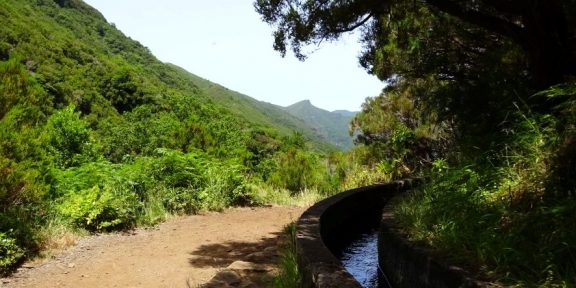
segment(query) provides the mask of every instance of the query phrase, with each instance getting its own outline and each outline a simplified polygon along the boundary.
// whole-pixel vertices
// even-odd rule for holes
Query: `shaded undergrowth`
[[[576,201],[573,182],[570,177],[574,172],[573,157],[569,155],[575,148],[570,142],[574,134],[570,123],[563,122],[552,116],[539,116],[535,114],[517,113],[518,120],[514,126],[509,126],[508,138],[500,141],[473,161],[464,161],[457,165],[434,170],[430,176],[429,181],[402,199],[395,208],[399,220],[412,239],[430,247],[449,262],[462,266],[477,273],[480,278],[508,285],[523,287],[574,287],[576,282]]]

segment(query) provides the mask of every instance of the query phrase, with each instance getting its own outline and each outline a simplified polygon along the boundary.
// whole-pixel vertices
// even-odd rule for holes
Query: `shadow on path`
[[[279,255],[278,250],[288,238],[283,233],[277,232],[270,237],[262,238],[256,242],[250,242],[228,241],[223,243],[209,244],[203,245],[194,251],[190,253],[189,262],[191,266],[199,268],[213,267],[218,268],[228,268],[236,271],[238,276],[248,282],[240,282],[243,283],[252,283],[248,287],[270,287],[274,278],[275,270],[271,267],[276,267],[279,260]],[[217,285],[211,286],[211,281],[199,287],[222,287]],[[240,266],[229,265],[239,260]],[[265,268],[254,269],[252,265]],[[246,266],[246,262],[255,263]],[[213,279],[217,278],[221,271]]]
[[[278,261],[278,246],[286,239],[282,232],[277,232],[271,237],[262,238],[257,242],[248,242],[228,241],[223,243],[209,244],[203,245],[189,254],[192,256],[189,260],[190,265],[200,268],[211,267],[225,267],[236,261],[243,261],[268,265],[275,265]]]

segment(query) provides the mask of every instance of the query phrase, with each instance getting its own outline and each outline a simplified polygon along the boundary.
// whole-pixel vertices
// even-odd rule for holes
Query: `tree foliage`
[[[350,134],[356,137],[354,142],[365,146],[369,151],[361,161],[370,165],[380,165],[380,170],[394,175],[394,179],[411,175],[428,167],[436,160],[444,156],[446,147],[450,138],[448,123],[439,121],[437,116],[422,110],[417,104],[414,95],[420,87],[414,83],[397,83],[396,85],[388,87],[379,97],[368,98],[362,106],[362,111],[352,120]]]
[[[567,77],[575,74],[576,48],[573,39],[576,32],[574,15],[576,11],[576,4],[572,1],[542,1],[538,0],[522,1],[507,0],[503,1],[464,1],[442,0],[410,1],[383,1],[369,0],[335,1],[263,0],[257,0],[254,5],[264,21],[276,26],[274,48],[284,55],[289,45],[298,58],[304,58],[303,46],[336,39],[343,33],[364,27],[364,42],[367,48],[362,58],[369,59],[374,58],[373,52],[381,48],[380,41],[394,35],[412,46],[424,45],[423,41],[408,28],[395,35],[391,34],[390,28],[413,24],[425,26],[430,30],[423,33],[437,33],[433,26],[429,25],[429,16],[435,18],[453,18],[439,31],[458,29],[468,26],[483,30],[492,35],[504,37],[522,48],[527,56],[533,76],[541,87],[567,80]],[[464,39],[449,39],[458,42]],[[446,37],[439,37],[435,39],[446,39]]]

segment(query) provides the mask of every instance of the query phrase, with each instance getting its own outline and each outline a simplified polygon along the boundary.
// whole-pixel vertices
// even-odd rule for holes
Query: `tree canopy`
[[[504,38],[519,46],[524,51],[531,73],[537,86],[541,88],[564,81],[576,74],[576,21],[576,1],[548,0],[468,0],[464,1],[444,0],[397,1],[357,0],[346,1],[332,0],[313,1],[291,0],[256,0],[255,8],[265,22],[275,26],[274,39],[274,48],[284,55],[289,45],[300,60],[305,58],[304,46],[336,39],[343,33],[362,28],[364,37],[365,50],[361,59],[366,67],[373,69],[375,54],[383,40],[390,37],[394,26],[401,28],[415,24],[426,28],[423,32],[440,34],[445,30],[463,29],[467,30],[480,29],[495,38]],[[398,37],[414,46],[426,44],[407,29],[397,29]],[[470,49],[480,51],[485,47],[462,41],[467,39],[449,39],[442,37],[445,41],[460,42]],[[430,17],[440,19],[448,17],[453,19],[446,19],[445,26],[433,26]],[[383,78],[391,77],[389,73],[376,73]]]

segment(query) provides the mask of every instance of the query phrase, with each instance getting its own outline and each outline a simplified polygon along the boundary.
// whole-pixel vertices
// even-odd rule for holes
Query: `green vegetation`
[[[309,202],[338,190],[339,180],[328,164],[327,150],[332,146],[322,141],[303,122],[277,107],[259,102],[208,82],[172,65],[161,63],[142,45],[126,37],[96,11],[79,0],[62,1],[44,0],[7,0],[0,5],[0,274],[7,273],[26,258],[36,255],[64,240],[54,239],[76,233],[111,231],[158,223],[173,214],[195,213],[204,210],[220,210],[232,205],[256,205],[271,203]]]
[[[276,106],[256,101],[200,78],[173,65],[161,63],[143,46],[125,36],[96,11],[79,0],[4,0],[0,6],[0,273],[7,273],[19,263],[57,242],[53,238],[75,233],[110,231],[157,223],[170,215],[222,209],[231,205],[256,205],[273,202],[313,201],[335,191],[404,177],[427,176],[428,182],[399,201],[396,213],[411,238],[434,249],[437,254],[478,274],[482,278],[509,285],[559,287],[576,286],[576,214],[576,145],[576,71],[575,1],[454,1],[448,0],[404,1],[329,1],[257,0],[255,5],[263,20],[276,26],[275,48],[284,54],[290,45],[297,56],[304,59],[304,45],[337,39],[344,32],[363,26],[364,51],[359,60],[369,72],[390,83],[381,95],[367,100],[352,122],[351,131],[359,145],[348,152],[328,152],[331,147],[303,121]],[[294,261],[288,259],[284,266],[290,287],[296,271]]]
[[[464,1],[442,0],[408,1],[329,1],[257,0],[254,5],[264,21],[276,27],[274,48],[284,55],[290,47],[297,56],[304,60],[306,45],[337,39],[343,33],[361,27],[364,49],[359,61],[367,70],[389,84],[380,96],[368,100],[351,124],[358,146],[350,153],[343,172],[348,182],[362,183],[364,179],[385,180],[424,175],[427,182],[397,202],[396,211],[399,220],[411,239],[429,247],[439,256],[470,270],[482,279],[522,287],[576,287],[576,230],[574,225],[576,202],[576,151],[575,147],[576,45],[576,3],[572,1]]]
[[[281,256],[280,265],[280,273],[275,279],[273,287],[280,288],[287,288],[300,287],[300,275],[298,267],[296,245],[296,223],[292,223],[285,226],[284,231],[285,235],[288,237],[288,241],[284,245]]]

